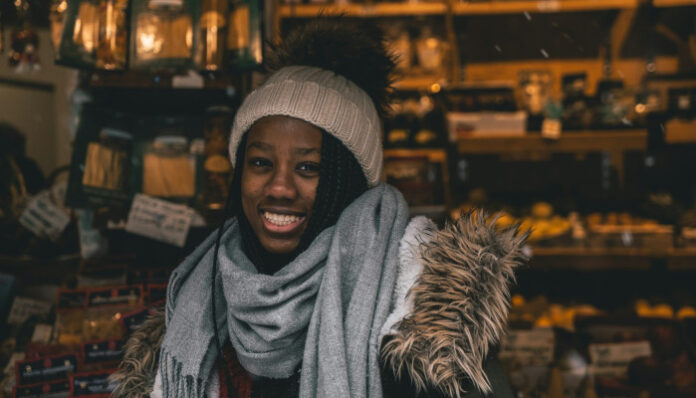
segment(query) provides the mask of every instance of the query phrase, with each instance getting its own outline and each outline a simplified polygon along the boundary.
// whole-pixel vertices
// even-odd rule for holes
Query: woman
[[[379,182],[382,171],[379,116],[385,108],[394,60],[385,51],[381,34],[373,27],[313,22],[289,36],[275,53],[275,71],[266,82],[247,97],[237,113],[230,137],[230,155],[236,169],[231,195],[234,217],[204,242],[171,274],[164,315],[151,319],[129,341],[121,370],[113,379],[119,384],[113,396],[216,397],[367,397],[512,395],[504,375],[491,352],[503,333],[508,305],[508,283],[514,279],[513,268],[521,262],[523,240],[514,230],[495,232],[482,217],[467,217],[439,231],[431,221],[421,217],[408,221],[408,207],[397,190]]]

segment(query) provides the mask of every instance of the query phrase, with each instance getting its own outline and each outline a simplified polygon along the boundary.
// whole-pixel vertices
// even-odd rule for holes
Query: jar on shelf
[[[199,58],[202,70],[215,71],[222,69],[223,65],[223,58],[225,50],[225,42],[227,31],[228,0],[203,0],[201,4],[202,9],[200,21],[201,41],[199,49]]]
[[[195,67],[195,52],[194,44],[199,33],[194,25],[198,14],[189,0],[134,0],[132,7],[131,27],[130,66],[134,69],[189,69]]]

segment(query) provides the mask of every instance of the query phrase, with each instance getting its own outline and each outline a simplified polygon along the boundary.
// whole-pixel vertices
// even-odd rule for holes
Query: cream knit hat
[[[372,187],[378,184],[382,173],[381,125],[375,105],[367,93],[351,81],[336,73],[315,67],[299,66],[289,66],[276,71],[264,84],[248,95],[236,114],[229,142],[229,152],[232,164],[234,164],[238,146],[242,137],[256,121],[266,116],[283,115],[303,120],[316,126],[335,136],[353,153],[364,172],[369,186]]]

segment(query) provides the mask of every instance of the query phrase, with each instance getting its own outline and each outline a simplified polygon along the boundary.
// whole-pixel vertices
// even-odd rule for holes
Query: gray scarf
[[[380,329],[391,309],[391,300],[397,273],[399,243],[407,224],[408,208],[400,193],[392,187],[382,184],[366,192],[343,211],[335,226],[324,230],[302,254],[274,275],[260,275],[242,251],[238,225],[234,219],[226,225],[220,252],[216,299],[218,318],[216,323],[221,336],[228,336],[242,365],[252,374],[275,378],[289,377],[301,362],[300,397],[382,397],[378,357]],[[217,356],[213,341],[213,325],[210,301],[212,262],[216,232],[195,250],[172,274],[167,294],[166,317],[167,329],[160,357],[160,370],[164,397],[203,397]]]

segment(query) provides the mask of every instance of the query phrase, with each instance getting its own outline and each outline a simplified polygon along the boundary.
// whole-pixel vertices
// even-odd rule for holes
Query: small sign
[[[101,398],[109,398],[116,386],[115,384],[109,382],[108,377],[116,370],[102,370],[100,371],[74,374],[70,376],[71,386],[71,392],[70,397]]]
[[[52,325],[46,324],[36,324],[31,340],[31,342],[42,343],[49,343],[53,329]]]
[[[630,361],[638,357],[650,356],[652,353],[649,341],[641,341],[637,342],[594,344],[589,345],[589,353],[595,376],[623,377],[627,375],[627,371]]]
[[[541,133],[544,138],[555,140],[559,139],[561,135],[562,127],[560,119],[545,118],[542,123]]]
[[[23,297],[16,297],[11,308],[7,323],[11,325],[19,325],[26,321],[30,316],[35,315],[44,316],[48,314],[52,306],[52,303]]]
[[[45,236],[54,240],[58,238],[69,223],[70,217],[50,200],[50,196],[48,191],[44,191],[31,199],[26,209],[24,210],[19,219],[19,223],[36,235],[41,237]]]
[[[126,226],[126,231],[154,239],[180,247],[184,246],[193,215],[194,210],[184,205],[176,204],[155,198],[142,194],[137,194],[134,199],[128,218]]]
[[[553,330],[549,328],[538,328],[529,330],[512,330],[507,334],[503,340],[499,354],[500,361],[512,362],[524,366],[546,366],[553,360],[554,348],[555,343]]]
[[[58,356],[45,357],[32,360],[16,361],[16,378],[18,386],[25,386],[33,384],[67,379],[77,368],[78,360],[77,354],[66,354]]]

